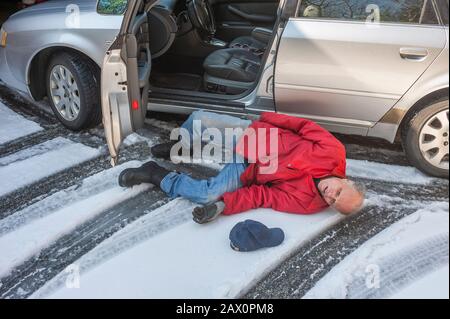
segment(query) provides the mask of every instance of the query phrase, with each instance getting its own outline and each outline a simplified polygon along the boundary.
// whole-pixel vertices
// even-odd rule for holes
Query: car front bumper
[[[8,63],[6,51],[8,50],[6,48],[0,47],[0,80],[9,87],[16,89],[20,91],[29,95],[28,88],[27,84],[22,82],[18,81],[10,67]]]

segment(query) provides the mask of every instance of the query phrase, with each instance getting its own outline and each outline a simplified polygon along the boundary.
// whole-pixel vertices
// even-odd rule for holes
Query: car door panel
[[[347,119],[358,120],[360,125],[369,125],[381,119],[386,112],[394,106],[397,102],[425,71],[442,51],[447,40],[443,28],[439,26],[400,24],[380,24],[370,26],[363,22],[296,18],[291,18],[284,31],[279,48],[275,78],[275,91],[277,110],[286,113],[339,119],[343,122]]]
[[[106,54],[102,69],[101,91],[103,122],[107,142],[111,157],[111,165],[117,165],[120,147],[124,138],[143,126],[147,107],[148,92],[151,67],[151,59],[148,40],[148,31],[147,18],[145,13],[138,14],[138,10],[142,5],[142,0],[131,0],[118,36]]]
[[[262,27],[272,29],[276,20],[279,0],[210,0],[213,7],[214,14],[217,22],[217,37],[226,41],[230,41],[240,36],[246,35],[250,35],[252,30],[256,27]]]

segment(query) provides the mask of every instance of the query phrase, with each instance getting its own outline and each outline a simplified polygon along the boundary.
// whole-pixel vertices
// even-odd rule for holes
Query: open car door
[[[144,125],[147,108],[150,71],[151,73],[151,56],[149,46],[147,11],[158,0],[128,0],[128,5],[119,34],[112,45],[106,53],[102,68],[101,89],[102,108],[104,129],[111,158],[111,163],[114,167],[118,161],[120,146],[124,138]]]

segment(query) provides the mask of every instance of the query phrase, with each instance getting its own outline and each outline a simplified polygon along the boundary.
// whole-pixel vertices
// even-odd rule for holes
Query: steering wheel
[[[216,31],[216,25],[212,8],[208,0],[187,0],[187,4],[188,14],[191,21],[194,26],[200,33],[205,34],[211,37],[215,35]]]

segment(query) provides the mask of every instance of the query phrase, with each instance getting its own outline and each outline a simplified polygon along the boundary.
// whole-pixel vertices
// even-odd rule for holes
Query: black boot
[[[172,141],[165,143],[156,145],[151,148],[151,152],[154,157],[162,159],[169,160],[171,159],[170,155],[172,147],[179,142],[177,141]],[[191,159],[193,155],[193,151],[191,147],[189,155],[190,154]],[[177,155],[178,156],[182,156],[182,150],[180,149]]]
[[[156,163],[152,161],[143,164],[140,168],[136,168],[124,169],[119,176],[119,185],[122,187],[130,187],[144,183],[152,184],[159,187],[162,181],[170,172]]]
[[[154,157],[163,159],[168,160],[170,160],[170,154],[172,147],[179,141],[172,141],[165,143],[156,145],[151,148],[151,152]]]

